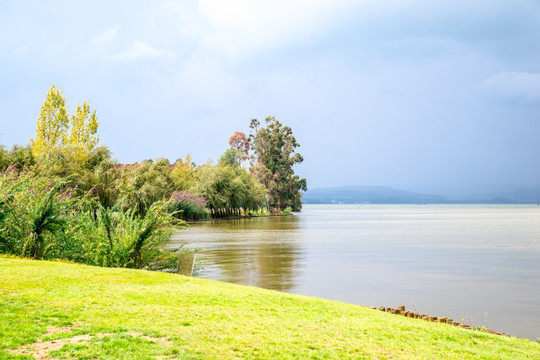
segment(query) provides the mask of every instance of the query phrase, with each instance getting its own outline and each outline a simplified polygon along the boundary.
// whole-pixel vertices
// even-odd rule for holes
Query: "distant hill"
[[[504,199],[510,202],[515,203],[535,203],[540,204],[540,189],[520,189],[513,191],[509,192],[505,192],[473,195],[467,196],[467,199],[471,201],[475,200],[488,199]]]
[[[447,204],[474,203],[501,203],[505,204],[522,203],[540,203],[540,189],[526,190],[518,190],[510,192],[491,194],[472,195],[464,198],[458,198],[432,194],[426,194],[380,186],[341,186],[343,187],[324,188],[305,191],[303,198],[305,204],[360,204],[364,203],[375,204]]]

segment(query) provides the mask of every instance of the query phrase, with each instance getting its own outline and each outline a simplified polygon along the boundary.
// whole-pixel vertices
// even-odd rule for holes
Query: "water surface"
[[[294,216],[258,218],[197,223],[173,236],[171,245],[188,242],[190,248],[202,248],[200,254],[207,259],[200,277],[325,298],[368,306],[391,306],[404,305],[421,313],[451,317],[455,320],[533,339],[540,336],[540,213],[538,206],[479,205],[310,205]]]

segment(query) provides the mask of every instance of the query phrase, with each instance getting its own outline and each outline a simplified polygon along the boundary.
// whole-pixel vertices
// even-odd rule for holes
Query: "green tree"
[[[104,146],[98,146],[91,151],[84,168],[80,170],[79,175],[74,183],[78,196],[89,195],[99,202],[103,206],[108,208],[112,207],[118,199],[118,185],[121,172],[116,163],[111,157],[110,150]]]
[[[266,193],[262,185],[257,182],[245,169],[234,166],[222,165],[213,166],[209,164],[197,168],[197,183],[191,191],[207,200],[207,206],[210,210],[213,217],[224,217],[239,216],[243,214],[247,214],[249,210],[257,210],[265,205],[265,197]]]
[[[261,127],[260,122],[256,119],[252,119],[250,126],[252,131],[249,138],[251,147],[254,152],[252,167],[252,171],[268,191],[268,206],[270,211],[281,211],[289,207],[295,211],[299,211],[302,205],[301,192],[307,190],[306,180],[294,174],[293,165],[303,162],[303,157],[294,150],[300,146],[293,135],[290,127],[284,126],[272,116],[265,118],[266,127]]]
[[[140,164],[136,164],[123,166],[120,170],[120,175],[118,179],[117,186],[118,195],[122,211],[132,209],[136,215],[144,215],[154,202],[169,199],[174,189],[174,183],[171,178],[171,167],[167,159],[161,158],[155,161],[149,160],[145,160]]]
[[[194,163],[193,163],[190,155],[188,154],[183,160],[178,158],[175,163],[174,167],[171,172],[170,176],[174,184],[175,189],[181,191],[185,191],[189,189],[194,186],[196,179],[195,171],[196,167]]]
[[[231,147],[225,151],[220,157],[218,164],[222,166],[225,166],[240,167],[242,162],[241,153],[236,148],[232,147]]]

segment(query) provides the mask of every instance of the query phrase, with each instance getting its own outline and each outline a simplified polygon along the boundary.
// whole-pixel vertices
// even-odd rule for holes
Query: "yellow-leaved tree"
[[[96,115],[96,110],[92,111],[86,101],[81,105],[77,105],[76,113],[71,116],[70,127],[71,125],[71,133],[68,139],[68,144],[72,145],[74,148],[76,156],[79,161],[85,160],[90,151],[95,148],[99,141],[99,139],[96,135],[98,127],[98,123]]]
[[[95,148],[99,141],[97,134],[98,124],[95,110],[91,111],[90,107],[87,102],[77,106],[75,114],[68,114],[66,101],[61,90],[52,85],[48,92],[45,100],[41,107],[40,115],[37,120],[36,134],[35,139],[30,139],[33,153],[38,158],[48,154],[51,150],[59,150],[63,148],[70,151],[78,162],[84,162],[88,157],[91,150]]]

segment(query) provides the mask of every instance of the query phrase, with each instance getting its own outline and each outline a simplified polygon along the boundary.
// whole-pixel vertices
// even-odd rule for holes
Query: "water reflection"
[[[300,219],[294,215],[285,217],[268,217],[251,219],[221,220],[193,224],[190,229],[176,234],[171,241],[171,245],[188,242],[194,247],[202,248],[201,254],[205,259],[204,268],[201,275],[207,278],[281,291],[290,291],[297,286],[297,280],[304,266],[305,250],[299,240],[299,233],[301,226]]]
[[[189,241],[191,247],[203,248],[202,254],[208,259],[201,277],[371,306],[415,305],[422,313],[451,317],[460,322],[464,317],[474,319],[474,326],[488,326],[495,330],[533,339],[540,336],[540,308],[536,305],[540,297],[540,208],[533,206],[464,206],[365,205],[361,206],[307,206],[301,214],[287,217],[275,217],[198,223],[176,235],[171,245]]]

